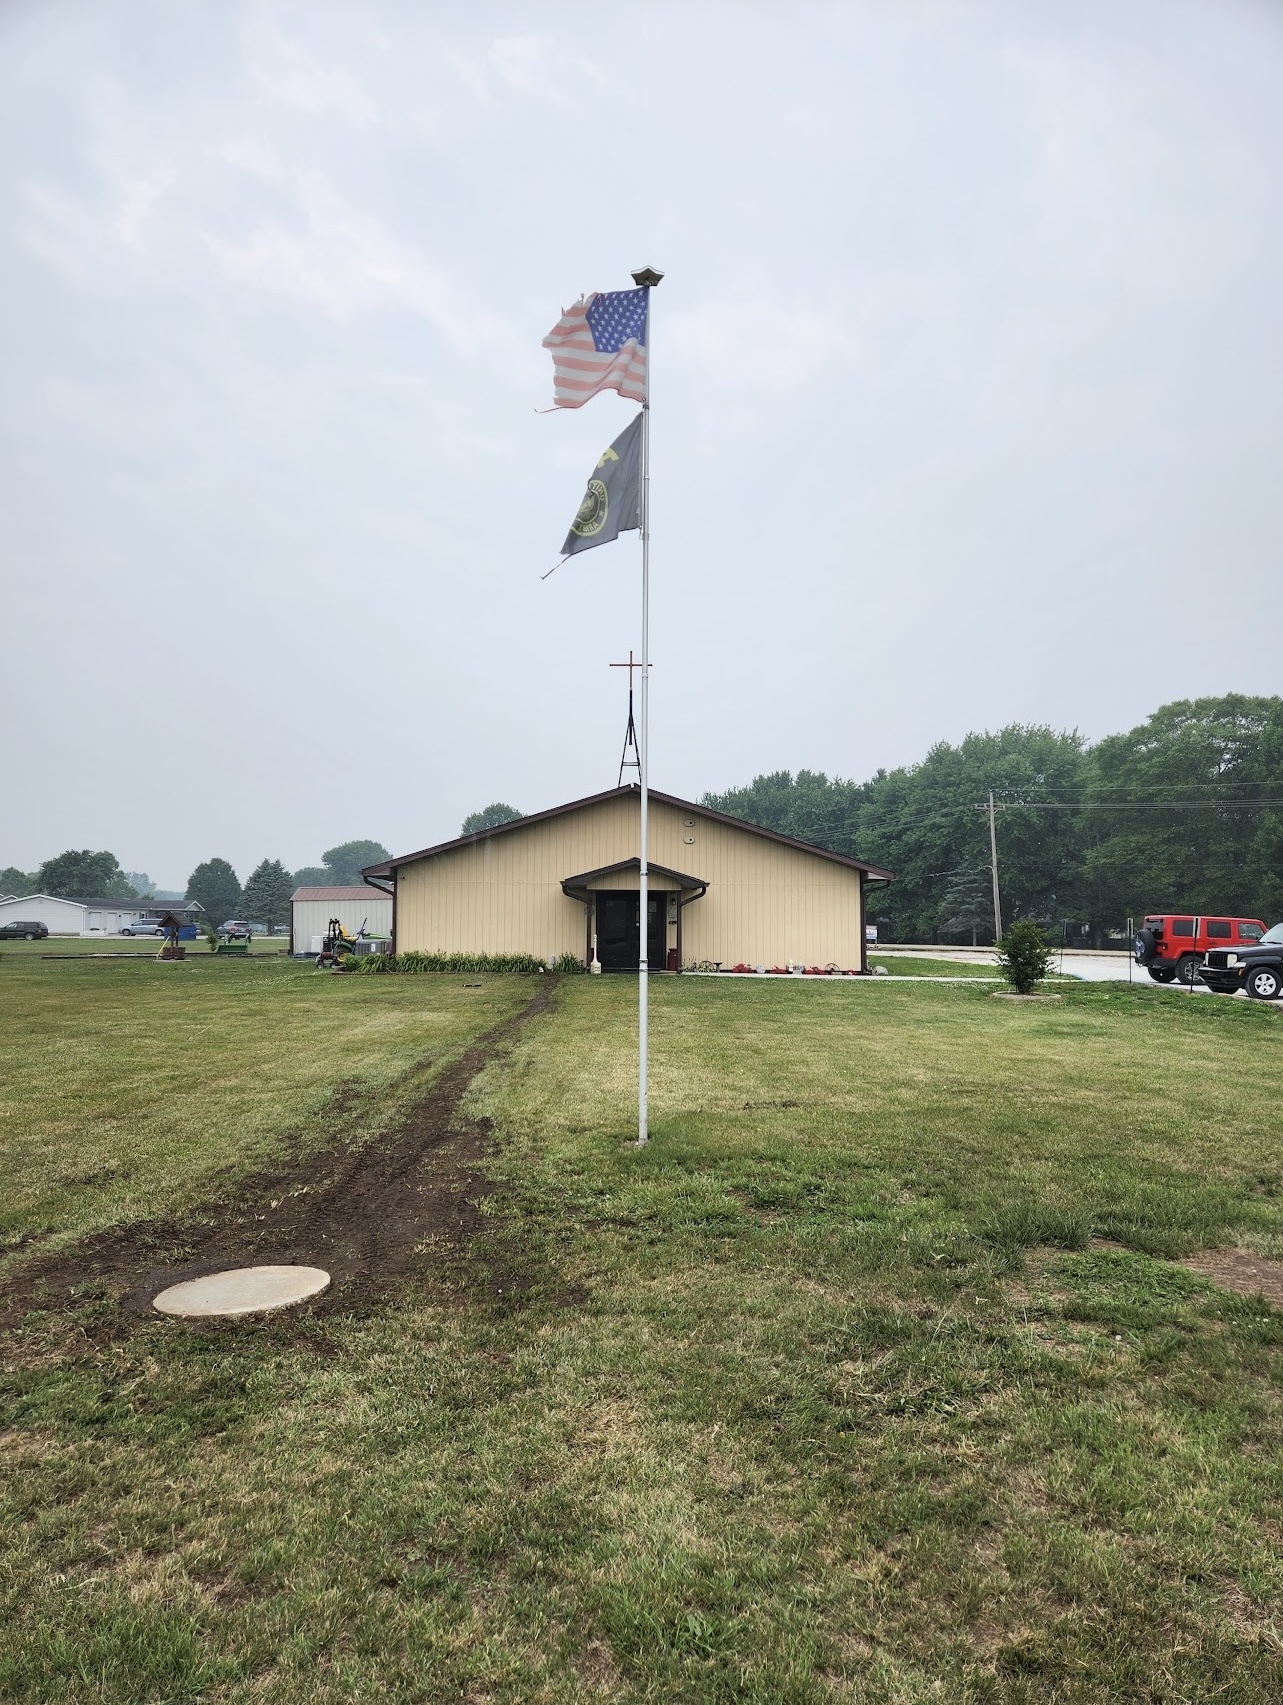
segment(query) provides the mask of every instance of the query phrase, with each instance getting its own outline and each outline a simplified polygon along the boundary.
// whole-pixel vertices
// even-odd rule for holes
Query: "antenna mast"
[[[628,705],[628,718],[617,784],[622,787],[624,774],[627,769],[635,769],[640,784],[642,767],[634,714],[634,699],[633,672],[642,666],[635,662],[632,649],[627,663],[610,663],[609,668],[627,668],[629,672]]]

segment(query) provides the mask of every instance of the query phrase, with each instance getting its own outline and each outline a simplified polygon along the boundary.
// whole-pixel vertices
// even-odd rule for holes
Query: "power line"
[[[1024,783],[994,790],[995,796],[1020,792],[1029,787],[1034,787],[1049,793],[1083,792],[1083,783],[1061,784],[1047,782],[1044,778],[1036,776]],[[1259,786],[1259,781],[1234,781],[1223,776],[1214,781],[1203,782],[1186,780],[1181,785],[1190,790],[1240,788],[1255,788]],[[1134,784],[1132,792],[1164,792],[1170,783],[1154,783],[1147,786],[1143,784]]]
[[[1283,798],[1277,799],[1266,798],[1252,800],[1214,799],[1167,801],[995,801],[995,809],[1113,811],[1178,810],[1250,810],[1283,808]],[[988,810],[987,803],[973,805],[973,810]]]

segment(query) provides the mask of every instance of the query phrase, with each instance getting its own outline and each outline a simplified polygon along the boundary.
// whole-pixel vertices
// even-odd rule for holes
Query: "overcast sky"
[[[399,853],[456,834],[464,814],[497,798],[531,812],[615,784],[626,709],[617,661],[640,643],[636,535],[578,558],[544,582],[597,455],[635,412],[614,395],[553,415],[545,332],[581,291],[621,288],[644,262],[666,272],[653,310],[653,783],[685,797],[799,766],[860,778],[979,728],[1043,721],[1099,738],[1178,696],[1278,690],[1283,598],[1283,7],[1271,0],[989,0],[818,5],[263,3],[222,0],[5,0],[0,6],[0,474],[4,751],[0,861],[28,868],[68,846],[101,848],[177,887],[200,858],[309,864],[337,840],[373,835]]]

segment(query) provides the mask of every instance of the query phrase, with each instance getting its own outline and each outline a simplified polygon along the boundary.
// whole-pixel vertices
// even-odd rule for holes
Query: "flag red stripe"
[[[558,376],[555,382],[555,389],[571,392],[587,391],[592,392],[602,388],[606,388],[617,379],[643,383],[645,378],[644,371],[628,367],[620,371],[607,371],[593,378],[582,379]]]
[[[624,364],[644,365],[644,357],[631,351],[626,347],[616,355],[598,353],[591,359],[573,355],[560,355],[556,362],[556,371],[589,372],[597,372],[619,364],[621,356]]]
[[[594,296],[590,296],[562,314],[562,318],[542,342],[552,351],[554,364],[554,405],[576,408],[601,391],[611,389],[630,400],[645,401],[647,351],[634,339],[630,339],[617,351],[598,351],[585,317]]]

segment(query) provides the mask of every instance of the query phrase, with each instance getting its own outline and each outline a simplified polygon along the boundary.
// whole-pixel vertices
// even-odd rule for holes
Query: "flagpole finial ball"
[[[660,283],[664,275],[652,267],[647,266],[637,270],[633,271],[631,275],[636,285],[640,287],[655,287]]]

